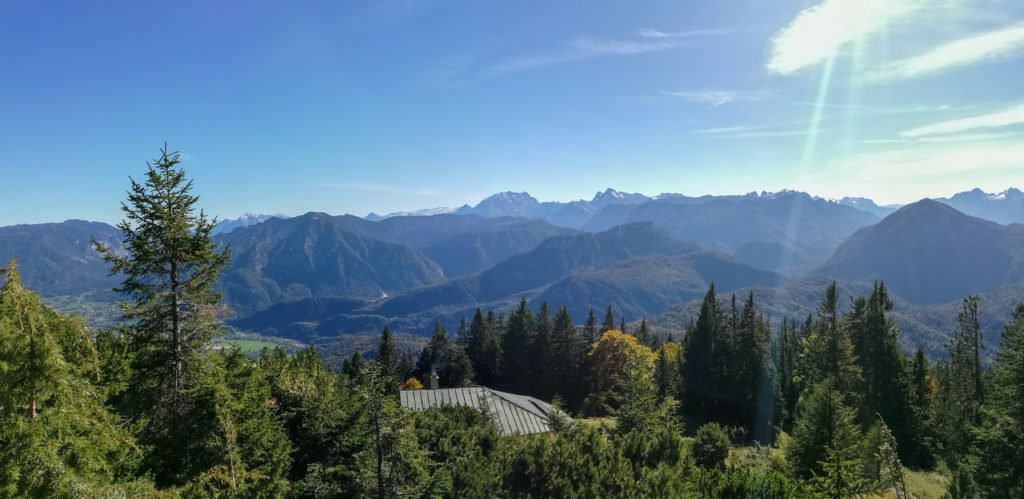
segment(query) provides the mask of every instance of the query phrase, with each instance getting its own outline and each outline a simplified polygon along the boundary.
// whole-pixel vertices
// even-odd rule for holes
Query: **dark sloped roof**
[[[462,406],[473,407],[488,416],[495,424],[502,435],[543,433],[550,431],[546,413],[557,410],[553,405],[532,397],[508,393],[481,387],[430,390],[409,390],[400,392],[400,401],[402,406],[414,410],[422,410],[447,406]]]

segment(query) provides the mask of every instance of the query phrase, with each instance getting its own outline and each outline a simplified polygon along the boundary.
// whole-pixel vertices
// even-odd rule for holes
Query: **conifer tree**
[[[981,423],[973,429],[972,457],[968,461],[982,496],[989,497],[1021,497],[1024,493],[1024,304],[1018,304],[1015,308],[1011,320],[1005,325],[1001,335],[1000,349],[992,367],[992,386],[988,406],[982,410]]]
[[[536,326],[534,314],[527,306],[526,298],[522,298],[518,308],[511,313],[506,323],[505,333],[502,339],[502,349],[503,355],[502,368],[504,372],[504,379],[511,390],[521,391],[527,386],[528,378],[526,371],[528,348]]]
[[[620,318],[619,330],[625,334],[630,334],[630,333],[627,328],[625,318],[624,316]]]
[[[1001,337],[1000,349],[993,365],[993,379],[995,404],[1006,414],[1013,419],[1018,427],[1024,431],[1024,304],[1019,304],[1015,307],[1011,320],[1004,327]]]
[[[900,444],[899,448],[902,456],[910,463],[916,465],[924,441],[918,417],[913,408],[912,388],[906,366],[908,358],[898,347],[898,330],[886,314],[892,310],[893,304],[889,297],[884,283],[876,282],[868,299],[862,297],[855,300],[853,310],[849,317],[849,329],[856,361],[863,378],[860,421],[865,422],[871,421],[880,416]]]
[[[602,334],[607,331],[615,329],[615,316],[613,312],[612,305],[608,305],[605,317],[603,321],[602,326],[600,332]]]
[[[446,329],[441,325],[440,321],[435,321],[434,329],[431,337],[428,343],[422,351],[418,359],[417,372],[420,376],[433,373],[437,374],[447,360],[448,352],[451,346],[451,341]]]
[[[99,363],[94,345],[81,320],[74,317],[63,317],[42,304],[39,296],[23,287],[16,262],[12,259],[0,295],[0,454],[0,497],[91,497],[153,494],[146,483],[116,483],[126,472],[130,472],[137,453],[132,440],[118,425],[116,419],[104,408],[104,390],[99,385]]]
[[[656,347],[653,343],[653,338],[652,338],[648,327],[646,323],[646,319],[644,317],[639,326],[635,335],[639,343],[652,348],[652,349],[656,349]]]
[[[547,302],[543,302],[537,311],[534,330],[529,337],[527,348],[527,358],[524,363],[527,370],[527,381],[526,392],[549,400],[553,394],[549,376],[550,366],[549,362],[552,339],[554,328],[554,318]]]
[[[656,394],[660,402],[670,397],[675,397],[679,392],[679,371],[677,367],[681,353],[681,347],[678,343],[672,342],[668,342],[659,346],[655,353],[655,369],[654,376],[656,387]]]
[[[132,179],[127,202],[121,204],[126,218],[117,226],[123,234],[126,256],[122,256],[94,240],[95,247],[111,265],[110,275],[123,274],[126,278],[115,291],[126,295],[127,299],[122,305],[122,311],[135,340],[140,362],[135,368],[138,383],[148,385],[150,379],[161,383],[156,400],[173,405],[177,392],[184,389],[186,362],[194,355],[201,353],[210,340],[219,334],[217,316],[220,293],[213,291],[213,285],[229,264],[230,248],[220,248],[211,235],[217,222],[195,208],[199,197],[192,194],[193,183],[179,166],[178,152],[169,152],[165,145],[159,158],[147,164],[146,180],[141,184]]]
[[[590,309],[588,318],[582,331],[582,336],[587,345],[588,348],[598,340],[598,333],[597,318],[593,309]]]
[[[565,306],[559,308],[555,316],[550,350],[546,354],[545,359],[551,371],[547,382],[551,384],[551,395],[561,395],[568,407],[574,409],[578,408],[586,394],[585,365],[585,357],[587,346],[574,325]]]
[[[354,470],[357,482],[361,489],[357,496],[384,499],[399,497],[418,497],[432,485],[429,469],[429,459],[425,451],[419,447],[409,414],[394,397],[387,395],[384,385],[389,382],[374,364],[370,364],[362,371],[357,388],[358,401],[363,417],[359,428],[368,432],[370,445],[355,456],[358,468]]]
[[[834,280],[823,294],[816,319],[813,323],[804,352],[804,361],[801,365],[801,377],[805,378],[806,386],[810,386],[831,378],[836,389],[842,393],[849,395],[859,393],[862,381],[860,371],[856,363],[852,344],[849,337],[847,322],[843,320],[839,310],[839,295],[836,282]],[[857,406],[857,401],[850,401],[851,405]]]
[[[860,430],[856,423],[854,410],[844,403],[844,396],[836,389],[834,378],[829,377],[820,383],[812,387],[809,392],[799,403],[796,422],[786,452],[786,458],[795,476],[806,478],[824,474],[823,463],[830,462],[836,463],[855,459],[860,436]],[[835,456],[830,456],[829,451],[839,453]]]
[[[385,325],[381,335],[381,338],[379,343],[377,361],[381,366],[385,375],[394,382],[395,386],[403,380],[397,376],[396,369],[398,361],[394,344],[389,326]]]
[[[972,442],[970,427],[979,425],[981,418],[981,408],[984,401],[980,360],[980,352],[982,341],[977,315],[978,296],[964,298],[962,310],[959,314],[959,325],[947,346],[949,353],[949,362],[940,366],[940,389],[936,415],[947,458],[966,456]]]
[[[799,377],[797,364],[802,349],[800,333],[794,320],[788,322],[784,317],[778,337],[778,350],[776,370],[777,376],[777,401],[776,418],[782,430],[787,432],[791,431],[795,417],[795,410],[802,388]]]
[[[468,338],[466,344],[466,352],[473,366],[476,376],[476,382],[484,386],[489,386],[496,383],[500,368],[501,348],[499,336],[493,326],[493,320],[489,320],[484,316],[481,309],[478,307],[468,329]],[[493,311],[488,315],[493,319]]]
[[[220,294],[212,288],[228,264],[231,250],[219,247],[211,235],[217,219],[210,219],[197,207],[198,197],[192,194],[193,182],[187,178],[176,152],[169,152],[165,145],[160,155],[149,167],[143,183],[130,178],[128,200],[120,205],[125,217],[118,225],[124,238],[125,254],[116,252],[93,240],[94,246],[110,265],[110,273],[125,276],[116,291],[126,296],[121,308],[132,352],[131,375],[119,409],[131,424],[142,444],[161,451],[146,454],[145,467],[153,471],[159,486],[178,485],[188,478],[174,473],[188,458],[185,448],[186,442],[178,435],[186,423],[183,416],[191,404],[187,395],[198,378],[193,374],[201,370],[210,341],[223,333],[218,320]]]
[[[696,320],[684,337],[683,353],[681,361],[681,393],[682,407],[692,419],[706,418],[718,409],[714,404],[715,396],[719,392],[713,378],[715,367],[713,358],[716,338],[721,337],[723,328],[721,305],[716,296],[713,282],[704,298]]]

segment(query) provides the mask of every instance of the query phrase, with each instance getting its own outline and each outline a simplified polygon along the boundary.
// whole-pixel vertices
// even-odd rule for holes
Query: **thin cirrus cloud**
[[[755,91],[713,90],[703,90],[701,91],[659,91],[660,94],[699,103],[707,104],[714,108],[725,104],[736,102],[750,102],[763,100],[767,95],[765,92]]]
[[[505,74],[535,70],[558,65],[608,57],[624,57],[670,50],[683,47],[683,39],[728,34],[732,29],[710,29],[681,32],[664,32],[649,28],[645,28],[638,31],[636,36],[631,38],[613,39],[584,36],[578,36],[565,42],[559,48],[543,52],[505,57],[495,57],[496,51],[484,51],[465,54],[444,60],[436,67],[424,74],[424,80],[432,86],[443,88],[454,88],[466,86],[480,80]]]
[[[1009,141],[1001,143],[983,142],[949,146],[936,146],[928,144],[916,145],[878,153],[859,154],[847,157],[833,164],[836,173],[851,175],[864,180],[879,181],[901,177],[919,180],[930,176],[968,172],[974,173],[1015,171],[1020,176],[1020,169],[1024,164],[1024,143]]]
[[[792,22],[772,37],[769,57],[766,66],[767,71],[783,75],[790,75],[804,68],[816,65],[826,61],[844,44],[881,30],[890,23],[909,14],[922,7],[928,0],[826,0],[820,4],[801,11]]]
[[[997,128],[1020,124],[1024,123],[1024,104],[995,112],[971,117],[945,121],[904,131],[899,134],[903,137],[914,138],[938,135],[956,134],[973,130]]]
[[[499,61],[487,67],[481,72],[486,75],[491,75],[536,69],[560,64],[610,56],[627,56],[667,50],[680,46],[676,41],[658,39],[626,40],[605,39],[583,36],[577,37],[566,43],[563,49],[556,51],[545,53],[514,57]]]
[[[702,36],[725,35],[734,32],[734,29],[730,28],[706,29],[672,32],[667,32],[649,28],[642,28],[637,31],[637,35],[646,38],[685,38]]]
[[[1024,54],[1024,24],[988,32],[956,40],[940,45],[924,54],[894,61],[880,69],[867,72],[863,76],[862,81],[868,83],[880,83],[913,78],[957,67],[1000,59],[1017,55]]]

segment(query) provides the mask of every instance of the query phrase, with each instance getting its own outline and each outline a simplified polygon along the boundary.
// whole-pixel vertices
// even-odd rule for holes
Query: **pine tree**
[[[1010,322],[1005,325],[1001,337],[1000,349],[993,365],[994,400],[997,407],[1010,417],[1020,429],[1024,431],[1024,304],[1018,304],[1015,308]]]
[[[643,318],[639,326],[635,335],[637,338],[638,342],[653,349],[656,349],[656,347],[653,343],[653,338],[652,338],[648,327],[645,318]]]
[[[493,326],[493,311],[489,315],[492,319],[488,320],[483,314],[481,309],[478,307],[468,329],[468,338],[466,344],[466,352],[474,368],[477,383],[484,386],[489,386],[495,383],[500,370],[501,347],[499,335]]]
[[[971,426],[977,426],[981,419],[981,408],[984,401],[980,360],[980,352],[982,341],[977,315],[978,296],[973,296],[963,300],[963,308],[959,315],[959,326],[954,332],[952,339],[947,345],[949,352],[949,363],[941,366],[940,389],[936,415],[941,437],[945,444],[946,458],[956,458],[966,455],[972,443]]]
[[[246,354],[236,347],[208,357],[197,374],[196,386],[189,390],[190,407],[182,419],[182,428],[178,433],[184,444],[188,458],[176,472],[184,479],[197,475],[192,487],[199,495],[217,495],[217,491],[230,492],[232,496],[262,495],[269,497],[282,497],[289,489],[287,478],[290,469],[290,445],[280,421],[271,411],[270,385],[256,362],[247,358]]]
[[[535,395],[545,399],[550,399],[553,394],[550,378],[550,366],[549,362],[552,339],[554,328],[554,319],[550,308],[547,302],[543,302],[537,312],[534,331],[529,337],[527,348],[527,358],[524,364],[528,372],[527,383],[524,392],[528,394]]]
[[[588,348],[595,343],[598,339],[597,317],[593,309],[590,309],[587,321],[582,331],[582,336],[587,345]]]
[[[669,342],[661,345],[655,352],[655,369],[654,376],[656,387],[656,394],[660,402],[679,393],[679,371],[677,367],[681,353],[681,346],[677,343],[673,342]]]
[[[545,359],[550,369],[550,373],[548,381],[551,385],[551,393],[562,397],[569,408],[575,409],[579,407],[586,394],[585,367],[585,355],[587,346],[574,325],[567,310],[564,306],[559,308],[555,316],[550,348]]]
[[[720,392],[714,378],[717,370],[715,363],[715,338],[720,338],[724,329],[722,324],[723,314],[712,283],[702,302],[701,308],[695,321],[684,337],[683,354],[681,360],[681,397],[683,410],[688,414],[688,421],[693,420],[700,424],[713,413],[717,413],[715,398]]]
[[[369,432],[370,446],[354,456],[359,467],[355,470],[361,491],[357,496],[383,499],[397,497],[417,497],[430,486],[429,459],[425,451],[419,447],[409,414],[394,397],[387,395],[385,385],[388,381],[375,365],[371,364],[362,371],[357,387],[358,401],[363,417],[360,428]]]
[[[503,377],[509,388],[514,391],[521,391],[527,386],[528,378],[526,371],[528,365],[527,360],[528,348],[536,326],[534,314],[527,306],[526,298],[522,298],[518,308],[511,313],[506,323],[506,328],[502,343],[502,349],[503,355],[502,366],[504,373]]]
[[[805,378],[806,386],[814,385],[831,378],[836,389],[847,395],[859,393],[862,381],[860,371],[856,363],[848,331],[849,326],[839,312],[839,296],[836,283],[834,280],[823,294],[816,319],[813,323],[810,335],[807,339],[807,345],[804,349],[801,377]],[[858,406],[857,401],[850,401],[851,405]]]
[[[776,368],[777,378],[776,386],[777,400],[776,419],[782,430],[787,432],[791,431],[795,418],[796,405],[803,387],[799,377],[797,364],[802,350],[800,331],[797,327],[795,321],[788,321],[784,318],[781,324],[781,329],[778,336],[778,352]]]
[[[624,316],[620,318],[620,321],[619,330],[625,334],[630,334],[630,333],[627,328],[625,318]]]
[[[417,374],[421,376],[432,373],[437,374],[447,360],[448,352],[451,346],[451,342],[446,329],[441,325],[440,321],[435,321],[435,325],[431,338],[420,354],[417,365]]]
[[[807,478],[824,473],[823,463],[839,459],[844,461],[856,459],[856,448],[860,438],[860,430],[856,423],[854,410],[845,404],[842,393],[837,390],[834,379],[830,377],[812,387],[806,397],[802,398],[798,406],[796,422],[785,454],[795,476]],[[839,456],[829,456],[829,449],[839,452]]]
[[[608,305],[606,313],[600,332],[602,334],[607,331],[615,329],[615,316],[613,312],[612,305]]]
[[[378,354],[377,361],[381,366],[385,375],[394,382],[395,387],[403,380],[398,377],[396,372],[397,360],[396,350],[389,327],[385,324],[378,347]]]
[[[1000,349],[992,366],[992,387],[988,406],[982,410],[981,423],[972,430],[972,455],[969,461],[973,466],[973,473],[982,497],[1021,497],[1024,493],[1024,304],[1018,304],[1009,323],[1005,325],[1001,337]]]
[[[910,463],[916,465],[924,441],[918,417],[913,408],[912,388],[906,366],[908,358],[898,347],[898,330],[886,314],[892,310],[893,304],[889,297],[884,283],[876,282],[868,299],[858,298],[854,303],[854,311],[849,315],[850,333],[856,361],[863,377],[860,420],[865,423],[879,416],[886,422],[900,445],[901,455]]]

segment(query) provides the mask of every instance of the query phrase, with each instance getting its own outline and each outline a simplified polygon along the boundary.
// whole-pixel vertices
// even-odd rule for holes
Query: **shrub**
[[[693,445],[693,453],[696,463],[703,468],[716,468],[723,467],[730,448],[730,441],[728,436],[726,430],[716,423],[708,423],[698,429]]]

